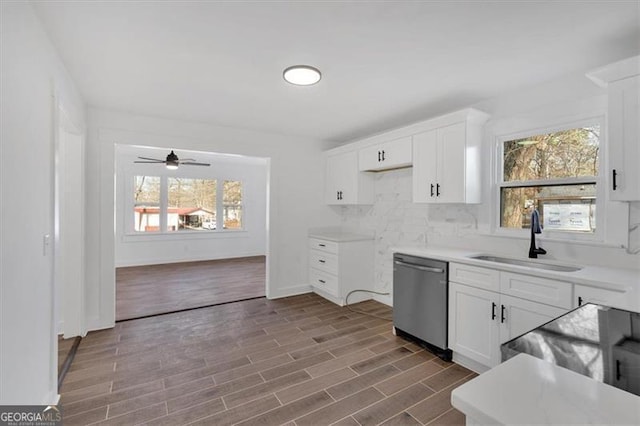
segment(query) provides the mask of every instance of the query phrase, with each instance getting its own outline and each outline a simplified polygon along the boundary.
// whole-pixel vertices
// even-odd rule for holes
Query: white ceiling
[[[615,2],[607,1],[413,2],[184,2],[176,1],[116,2],[32,2],[69,70],[89,105],[137,113],[339,141],[361,137],[467,106],[505,92],[580,72],[640,53],[640,1]],[[293,64],[310,64],[323,70],[323,80],[312,87],[293,87],[282,80],[282,69]]]

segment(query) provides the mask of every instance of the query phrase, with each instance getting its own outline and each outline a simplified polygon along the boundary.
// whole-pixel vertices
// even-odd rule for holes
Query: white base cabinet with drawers
[[[567,312],[572,306],[572,283],[553,280],[461,264],[451,263],[449,267],[449,347],[453,352],[454,361],[480,372],[497,365],[501,362],[500,345]]]
[[[339,242],[326,239],[311,237],[309,241],[309,280],[314,292],[340,306],[345,306],[347,295],[354,290],[374,290],[374,276],[373,269],[374,247],[372,238],[364,239],[353,239]],[[356,303],[360,301],[371,299],[373,294],[365,292],[357,292],[349,296],[349,304]]]

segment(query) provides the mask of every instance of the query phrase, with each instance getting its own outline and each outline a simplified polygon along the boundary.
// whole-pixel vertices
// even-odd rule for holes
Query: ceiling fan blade
[[[183,165],[187,165],[204,166],[210,166],[210,164],[208,163],[189,162],[182,162],[181,160],[180,164]]]
[[[144,160],[149,160],[161,162],[164,162],[165,160],[158,159],[145,157],[138,156],[137,158]]]
[[[159,161],[155,160],[153,161],[134,161],[134,163],[139,163],[156,164],[162,164],[166,162],[162,161]]]
[[[196,160],[197,159],[187,158],[181,159],[183,158],[179,159],[180,162],[187,161],[195,162]]]

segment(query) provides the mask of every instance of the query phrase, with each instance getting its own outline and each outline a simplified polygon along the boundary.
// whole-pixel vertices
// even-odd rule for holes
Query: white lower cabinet
[[[315,293],[341,306],[345,306],[347,295],[355,289],[374,290],[373,261],[374,256],[373,245],[373,239],[355,239],[339,242],[318,238],[309,238],[309,281]],[[349,304],[372,298],[372,293],[358,292],[352,294],[348,299]]]
[[[450,283],[449,290],[449,347],[453,352],[464,356],[488,368],[498,365],[501,361],[500,345],[554,319],[568,311],[563,308],[559,308],[461,284]]]
[[[486,370],[501,363],[500,345],[568,312],[572,283],[540,279],[536,277],[453,263],[450,265],[449,304],[449,348],[454,352],[454,360],[475,370]],[[527,299],[506,294],[510,292],[526,295]],[[556,305],[537,302],[552,300]]]

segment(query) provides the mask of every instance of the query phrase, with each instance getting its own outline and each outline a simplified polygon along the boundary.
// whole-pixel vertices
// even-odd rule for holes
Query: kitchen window
[[[541,223],[546,231],[565,233],[595,235],[597,227],[596,212],[601,198],[599,194],[600,158],[600,141],[601,127],[598,120],[576,123],[555,129],[503,138],[499,145],[500,165],[500,178],[498,182],[499,212],[500,229],[526,229],[531,226],[530,219],[533,209],[539,210]]]

